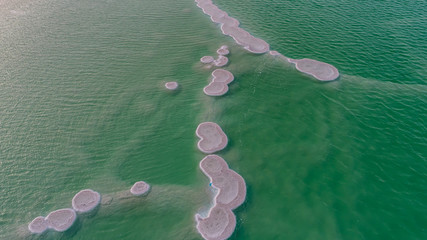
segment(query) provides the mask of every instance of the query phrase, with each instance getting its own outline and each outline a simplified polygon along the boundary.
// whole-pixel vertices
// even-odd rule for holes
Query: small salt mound
[[[83,213],[91,211],[99,205],[101,200],[101,197],[99,193],[94,191],[90,189],[86,189],[79,192],[73,197],[72,202],[72,206],[74,210],[80,213]]]
[[[218,206],[214,206],[209,212],[208,217],[204,218],[197,214],[196,217],[197,225],[197,229],[204,239],[209,240],[221,240],[228,239],[233,233],[236,226],[236,220],[235,216],[231,210],[229,209]]]
[[[147,183],[143,181],[139,181],[135,183],[130,190],[131,193],[136,196],[141,196],[145,194],[147,194],[150,189],[150,185]]]
[[[76,219],[76,213],[73,209],[67,208],[63,209],[60,209],[52,212],[44,219],[48,222],[48,227],[53,229],[59,232],[62,232],[67,230],[72,226]]]
[[[227,146],[228,140],[227,136],[225,134],[222,130],[220,126],[215,123],[211,122],[206,122],[199,124],[196,130],[196,134],[200,139],[197,145],[200,151],[210,154],[219,151],[223,149]]]
[[[232,73],[226,70],[221,69],[217,69],[213,71],[211,75],[212,75],[214,83],[215,82],[222,82],[227,84],[231,83],[234,79],[234,77]]]
[[[220,55],[219,56],[214,62],[215,66],[219,67],[223,67],[223,66],[227,65],[228,61],[228,58],[224,56]]]
[[[205,64],[212,63],[214,60],[215,59],[211,56],[203,56],[200,60],[201,62]]]
[[[165,85],[165,87],[169,90],[176,90],[178,87],[178,83],[176,82],[167,82]]]
[[[217,50],[217,54],[222,55],[224,56],[229,54],[229,50],[227,49],[220,48]]]
[[[310,75],[321,81],[331,81],[335,80],[339,77],[339,73],[337,69],[333,66],[329,64],[315,60],[306,58],[298,60],[294,59],[289,59],[288,61],[295,64],[296,65],[296,69],[302,72]]]
[[[28,226],[29,231],[32,233],[38,233],[36,234],[42,233],[47,230],[48,226],[48,224],[44,217],[42,216],[38,216],[40,217],[36,217]]]

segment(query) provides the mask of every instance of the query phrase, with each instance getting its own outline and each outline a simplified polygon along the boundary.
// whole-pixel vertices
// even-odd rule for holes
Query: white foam
[[[101,200],[101,195],[97,192],[94,191],[90,189],[86,189],[79,192],[73,197],[72,202],[72,206],[74,210],[80,213],[88,212],[92,210],[98,206],[100,204]]]

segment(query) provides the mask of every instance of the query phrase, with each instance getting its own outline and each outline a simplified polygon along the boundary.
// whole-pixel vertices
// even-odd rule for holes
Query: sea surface
[[[202,239],[196,230],[194,215],[209,208],[212,195],[208,179],[197,167],[204,155],[196,148],[195,129],[200,122],[213,121],[220,125],[229,138],[229,146],[219,153],[246,181],[248,193],[246,202],[236,210],[237,226],[231,240],[310,239],[369,239],[400,240],[427,239],[427,2],[423,0],[213,0],[215,4],[241,22],[241,27],[269,43],[272,49],[292,58],[311,58],[334,65],[342,74],[338,81],[323,83],[295,70],[290,64],[266,54],[258,55],[247,52],[222,33],[192,0],[74,0],[0,0],[0,239],[103,239],[133,240],[138,239]],[[71,207],[71,198],[79,191],[88,187],[103,195],[103,205],[92,214],[80,216],[74,226],[64,233],[48,232],[42,235],[30,235],[26,227],[32,219],[58,209]],[[235,79],[224,97],[207,97],[202,90],[209,81],[211,70],[198,61],[202,56],[215,54],[216,49],[225,44],[230,47],[229,65],[224,68],[234,73]],[[153,191],[144,199],[126,199],[119,197],[140,179],[150,183]],[[166,91],[163,84],[169,81],[177,81],[181,86],[177,92]]]

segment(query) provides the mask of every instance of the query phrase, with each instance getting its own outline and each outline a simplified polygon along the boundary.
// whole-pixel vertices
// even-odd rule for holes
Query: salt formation
[[[293,59],[289,59],[288,61],[295,64],[297,70],[301,72],[306,73],[312,76],[321,81],[331,81],[336,79],[339,77],[339,73],[337,69],[333,66],[329,64],[311,59],[306,58],[304,59],[297,60]]]
[[[200,139],[197,145],[200,151],[210,154],[219,151],[223,149],[227,146],[228,140],[227,136],[225,134],[222,130],[220,126],[215,123],[211,122],[206,122],[199,124],[196,130],[196,134]]]
[[[269,51],[269,44],[262,39],[256,38],[246,31],[239,27],[240,24],[239,21],[231,17],[224,11],[220,9],[209,0],[194,0],[197,2],[197,6],[202,9],[204,13],[210,16],[212,21],[221,25],[221,29],[224,34],[229,36],[233,38],[237,44],[241,45],[247,50],[253,53],[264,53]]]
[[[165,87],[169,90],[176,90],[178,87],[178,83],[176,82],[167,82],[165,85]]]
[[[99,205],[101,200],[101,197],[99,193],[94,191],[90,189],[86,189],[79,192],[73,197],[72,202],[72,206],[74,210],[80,213],[83,213],[91,211]]]
[[[138,181],[131,187],[130,191],[133,195],[137,196],[141,196],[145,194],[147,194],[150,189],[150,185],[143,181]]]
[[[76,213],[73,209],[67,208],[63,209],[61,209],[51,212],[45,219],[48,225],[48,227],[54,229],[55,231],[62,232],[67,230],[72,226],[76,219]]]
[[[234,231],[236,224],[236,217],[230,209],[222,207],[217,206],[212,208],[211,208],[209,212],[208,217],[202,218],[198,213],[196,216],[197,225],[197,229],[204,239],[211,240],[222,240],[227,239],[231,236]]]
[[[217,193],[214,199],[214,205],[210,210],[207,217],[203,218],[198,214],[196,214],[197,228],[200,233],[205,239],[214,240],[226,239],[231,236],[235,228],[236,224],[235,216],[232,211],[243,203],[246,197],[246,185],[244,179],[234,171],[230,169],[224,159],[216,155],[208,155],[201,161],[199,166],[206,176],[208,176],[214,188],[218,189]]]
[[[206,95],[213,96],[219,96],[224,95],[227,91],[228,93],[228,84],[232,82],[234,79],[234,77],[232,73],[226,70],[221,69],[217,69],[212,72],[212,81],[203,90]]]
[[[40,217],[36,217],[28,226],[29,231],[32,233],[42,233],[47,230],[48,226],[48,224],[44,217],[42,216],[38,216]]]
[[[224,45],[222,46],[217,50],[217,54],[219,55],[223,55],[224,56],[229,54],[230,53],[228,49],[228,46]]]
[[[242,46],[247,50],[253,53],[264,53],[269,51],[269,45],[268,43],[261,39],[256,38],[246,31],[239,27],[240,23],[239,21],[231,17],[225,12],[212,3],[212,0],[194,0],[197,2],[197,6],[202,9],[205,14],[209,15],[213,22],[220,24],[222,33],[233,38],[236,43]],[[295,63],[297,70],[311,75],[321,81],[331,81],[336,79],[340,76],[338,71],[333,65],[310,59],[304,59],[298,60],[290,59],[275,51],[270,51],[270,55],[279,57],[292,63]],[[218,49],[218,54],[222,55],[223,50]]]
[[[211,56],[203,56],[200,60],[201,62],[205,64],[212,63],[214,60],[215,59]]]
[[[219,67],[223,67],[223,66],[227,65],[228,61],[228,58],[222,55],[219,55],[217,59],[213,62],[215,66]]]

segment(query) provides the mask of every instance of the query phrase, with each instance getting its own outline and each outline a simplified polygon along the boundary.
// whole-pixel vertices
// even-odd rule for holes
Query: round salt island
[[[29,231],[32,233],[34,233],[38,234],[42,233],[48,229],[48,224],[44,217],[42,216],[38,216],[40,217],[36,217],[28,226]]]
[[[205,64],[212,63],[214,60],[215,59],[211,56],[204,56],[200,59],[200,63],[201,62]]]
[[[131,193],[136,196],[141,196],[147,194],[149,194],[148,193],[150,189],[150,185],[147,183],[143,181],[139,181],[135,183],[130,190]]]
[[[165,85],[165,87],[169,90],[176,90],[178,87],[179,86],[178,83],[173,81],[174,82],[167,82]]]
[[[217,54],[222,55],[224,56],[229,54],[230,53],[228,49],[226,48],[221,48],[223,47],[220,48],[217,50]]]
[[[227,146],[228,142],[228,139],[225,133],[224,133],[219,125],[213,122],[205,122],[200,124],[199,124],[196,130],[196,134],[200,139],[197,145],[200,151],[210,154],[219,151],[223,149]]]
[[[101,199],[101,195],[97,192],[94,191],[90,189],[86,189],[79,192],[73,197],[72,202],[72,206],[74,210],[80,213],[83,213],[88,212],[96,208],[100,203]]]
[[[288,61],[295,64],[297,70],[304,73],[308,74],[321,81],[331,81],[335,80],[339,77],[339,73],[337,69],[333,66],[329,64],[315,60],[306,58],[304,59],[298,59],[300,60],[293,59],[289,59]]]
[[[76,213],[73,209],[67,208],[63,209],[61,209],[51,212],[45,219],[48,225],[48,227],[54,229],[54,230],[59,232],[63,232],[67,230],[72,226],[76,219]]]
[[[224,56],[220,55],[219,56],[214,62],[213,62],[215,66],[219,67],[223,67],[223,66],[227,65],[228,61],[228,58]]]
[[[236,217],[230,209],[222,207],[216,206],[209,211],[209,216],[203,219],[200,215],[196,215],[197,229],[204,239],[209,240],[221,240],[228,239],[233,233],[236,226]]]

